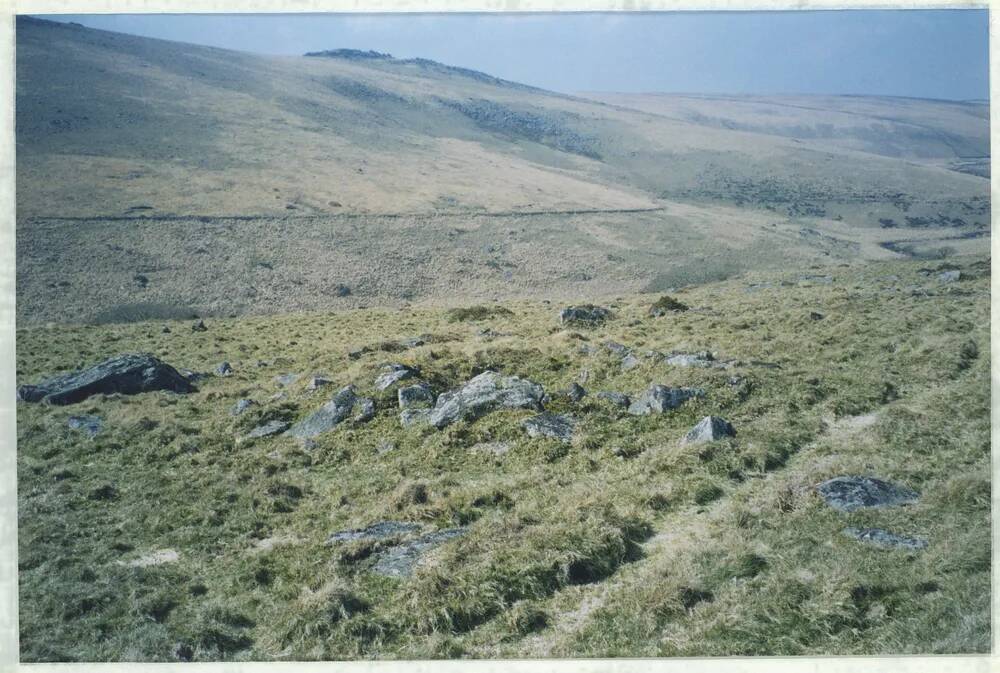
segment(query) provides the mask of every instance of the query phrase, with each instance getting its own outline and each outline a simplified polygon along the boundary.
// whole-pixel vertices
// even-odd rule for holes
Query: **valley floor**
[[[691,309],[653,318],[647,310],[659,294],[624,294],[608,304],[614,316],[600,327],[564,327],[559,304],[521,299],[462,313],[429,306],[205,319],[206,331],[192,330],[192,321],[21,328],[17,334],[17,383],[30,383],[125,352],[148,352],[179,369],[207,373],[190,394],[99,395],[72,406],[17,404],[21,661],[301,660],[305,659],[973,653],[990,649],[990,261],[985,257],[955,256],[945,262],[887,261],[751,274],[672,293]],[[484,370],[522,377],[545,386],[547,410],[576,419],[571,442],[527,435],[521,423],[537,412],[507,408],[443,428],[401,424],[395,391],[373,386],[387,362],[414,367],[437,394],[458,387]],[[306,443],[285,435],[247,437],[268,422],[300,422],[348,384],[375,401],[374,418],[348,421]],[[815,485],[845,474],[877,477],[920,494],[907,506],[839,512],[819,498]],[[665,413],[634,416],[597,393],[610,390],[636,398],[652,384],[702,388],[706,394]],[[844,534],[849,527],[881,529],[928,542],[925,549],[883,549]],[[684,435],[706,414],[724,417],[737,435],[708,444],[683,443]],[[345,534],[385,521],[411,525],[381,539]],[[394,577],[378,570],[410,553],[413,574]],[[587,390],[582,400],[559,394],[575,382]],[[232,409],[241,398],[255,402],[237,416]],[[233,368],[228,375],[211,375],[224,360]],[[669,354],[714,354],[670,361]],[[331,382],[311,391],[314,375]],[[420,537],[448,530],[456,537]]]

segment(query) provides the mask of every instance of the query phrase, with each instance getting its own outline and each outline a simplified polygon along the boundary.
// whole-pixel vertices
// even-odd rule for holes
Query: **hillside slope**
[[[22,17],[17,20],[17,173],[18,321],[66,323],[162,315],[263,313],[491,298],[584,296],[664,289],[758,269],[983,251],[988,248],[989,182],[980,177],[910,160],[755,131],[728,129],[554,93],[419,59],[401,60],[374,53],[336,50],[306,57],[267,57],[117,34]]]
[[[21,656],[24,661],[267,660],[470,657],[908,654],[990,651],[990,454],[989,261],[966,257],[956,263],[880,262],[824,275],[793,269],[693,288],[673,295],[690,310],[652,318],[649,296],[621,296],[604,326],[561,327],[558,306],[523,300],[453,312],[422,308],[207,320],[204,332],[184,322],[18,329],[18,382],[27,384],[128,352],[148,352],[181,369],[212,373],[225,360],[232,371],[196,376],[197,392],[96,395],[70,406],[17,404]],[[546,411],[573,419],[569,442],[524,430],[537,409],[499,409],[437,429],[425,423],[402,424],[397,387],[376,388],[388,362],[419,370],[398,386],[424,382],[434,396],[457,388],[487,369],[543,385]],[[914,492],[905,506],[837,511],[823,502],[816,484],[852,474],[877,478]],[[256,429],[303,422],[348,385],[375,402],[374,415],[354,412],[336,427],[304,441],[287,434],[251,437]],[[653,384],[702,389],[705,393],[663,413],[633,416],[602,390],[637,398]],[[681,440],[707,414],[732,423],[736,435],[700,445]],[[903,548],[878,548],[875,532],[855,540],[851,528],[888,530]]]

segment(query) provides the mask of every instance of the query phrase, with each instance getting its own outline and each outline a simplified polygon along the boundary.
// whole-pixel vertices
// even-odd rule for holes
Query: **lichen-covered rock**
[[[372,570],[376,574],[391,577],[409,577],[423,556],[434,548],[450,540],[465,534],[466,528],[460,527],[437,531],[393,547],[388,550],[379,557]]]
[[[915,491],[877,478],[862,476],[842,476],[833,478],[818,485],[816,489],[827,505],[839,511],[848,512],[863,508],[881,508],[898,506],[915,503],[919,496]]]
[[[252,429],[244,438],[248,440],[266,437],[280,433],[286,430],[290,425],[286,422],[276,419]]]
[[[347,418],[358,401],[352,386],[346,386],[336,393],[332,399],[312,414],[289,429],[287,434],[300,439],[312,438],[331,430]]]
[[[622,358],[621,363],[621,367],[622,371],[627,371],[632,369],[640,365],[641,361],[633,354],[629,353]]]
[[[71,429],[84,431],[91,438],[97,435],[100,431],[102,427],[102,419],[94,415],[86,415],[82,416],[71,416],[68,420],[68,425]]]
[[[64,405],[76,403],[96,394],[110,394],[117,393],[129,395],[158,390],[165,390],[180,393],[189,393],[195,390],[194,386],[174,368],[150,354],[124,354],[109,359],[82,371],[55,377],[34,385],[21,385],[17,391],[17,399],[28,402],[44,402],[49,404]]]
[[[597,326],[608,320],[611,316],[611,312],[609,309],[594,305],[589,304],[585,305],[571,306],[563,309],[560,313],[560,322],[564,325],[578,325],[590,327]]]
[[[408,427],[428,423],[431,411],[430,409],[422,408],[403,409],[400,413],[400,422],[403,427]]]
[[[375,382],[375,388],[380,391],[386,390],[398,382],[419,376],[419,370],[399,363],[392,363],[384,366],[382,374],[378,376]]]
[[[623,393],[612,391],[600,391],[595,395],[600,399],[605,400],[615,406],[623,408],[627,408],[631,403],[630,397]]]
[[[689,399],[704,396],[704,391],[696,388],[672,388],[661,385],[653,385],[629,406],[628,413],[635,415],[647,415],[655,412],[661,413],[678,407]]]
[[[541,411],[544,390],[540,384],[514,376],[503,376],[496,372],[488,370],[473,378],[460,388],[440,395],[429,417],[430,423],[439,429],[443,428],[459,420],[473,420],[491,411],[502,408],[525,408]]]
[[[709,367],[713,366],[714,358],[710,352],[705,351],[694,353],[673,353],[668,355],[665,361],[669,365],[683,367]]]
[[[381,521],[362,529],[353,529],[334,532],[327,539],[326,544],[334,544],[340,542],[347,542],[364,539],[369,540],[382,540],[419,531],[420,526],[413,523],[394,521]]]
[[[928,545],[928,541],[923,538],[903,536],[879,528],[858,528],[850,527],[843,530],[844,535],[873,546],[885,549],[903,549],[915,551],[925,549]]]
[[[730,437],[735,436],[736,432],[732,425],[724,419],[716,416],[706,416],[687,433],[682,442],[688,444],[708,443],[720,440],[726,437]]]
[[[374,418],[376,411],[375,402],[371,398],[363,397],[357,399],[355,405],[357,412],[353,419],[354,422],[359,423],[364,423]]]
[[[560,415],[548,413],[543,413],[524,420],[522,426],[531,438],[542,437],[552,438],[567,443],[571,441],[576,422],[573,418],[567,415]]]
[[[400,387],[397,391],[398,404],[400,409],[421,408],[427,408],[433,406],[434,402],[434,397],[433,392],[429,386],[425,384],[417,384],[410,386]]]

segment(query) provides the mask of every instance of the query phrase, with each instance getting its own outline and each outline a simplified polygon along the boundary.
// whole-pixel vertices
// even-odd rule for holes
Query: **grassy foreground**
[[[961,257],[945,266],[962,268],[961,281],[940,283],[938,262],[892,262],[755,276],[682,290],[673,295],[692,310],[654,319],[645,312],[658,295],[625,296],[611,305],[616,317],[598,330],[563,330],[555,303],[507,302],[505,308],[456,314],[427,307],[209,320],[207,332],[193,332],[187,322],[19,329],[17,381],[28,382],[128,351],[149,351],[176,367],[208,372],[227,359],[234,374],[201,380],[198,393],[96,397],[71,407],[18,406],[20,631],[22,661],[752,655],[988,652],[990,577],[989,259]],[[486,367],[530,378],[554,393],[578,380],[590,393],[579,404],[557,399],[548,407],[580,420],[572,445],[527,437],[519,424],[529,411],[502,411],[444,429],[400,426],[394,399],[371,392],[380,365],[391,360],[418,366],[439,389],[454,387]],[[380,549],[367,542],[325,546],[329,533],[386,519],[421,523],[431,530],[467,524],[468,532],[429,553],[410,579],[387,578],[369,572]],[[307,447],[283,436],[236,442],[261,421],[302,419],[348,382],[380,400],[378,415],[365,425],[344,424]],[[921,492],[915,506],[841,514],[825,506],[811,486],[841,474],[877,475]],[[601,389],[637,394],[652,383],[701,386],[708,395],[662,415],[630,417],[594,395]],[[729,370],[673,367],[646,359],[629,371],[601,343],[610,339],[642,351],[707,351],[748,363]],[[930,540],[921,552],[879,550],[840,535],[845,526],[874,526]],[[708,446],[682,446],[679,439],[705,414],[722,415],[736,426],[737,437]],[[347,353],[357,347],[424,334],[428,344],[396,354],[375,349],[354,360]],[[67,426],[69,416],[98,414],[105,426],[93,440]],[[326,374],[335,384],[319,391],[306,390],[312,374]],[[236,418],[229,411],[242,396],[261,403]],[[283,390],[273,378],[291,371],[304,376]]]

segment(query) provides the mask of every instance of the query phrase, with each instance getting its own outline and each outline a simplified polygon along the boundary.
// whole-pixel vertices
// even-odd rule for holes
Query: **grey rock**
[[[843,530],[844,535],[868,544],[885,549],[921,550],[927,548],[928,544],[927,539],[899,535],[882,529],[874,528],[858,528],[850,527]]]
[[[466,528],[460,527],[438,531],[424,535],[416,539],[391,548],[381,555],[373,567],[372,571],[377,574],[390,577],[410,577],[424,554],[450,540],[465,534]]]
[[[695,353],[672,353],[668,355],[665,361],[669,365],[683,367],[713,367],[714,357],[708,350]]]
[[[439,429],[443,428],[459,420],[474,420],[491,411],[502,408],[524,408],[541,411],[544,391],[541,385],[515,376],[503,376],[493,371],[488,370],[473,378],[460,388],[440,395],[429,417],[430,423]]]
[[[511,450],[511,444],[506,442],[482,442],[476,444],[469,448],[470,452],[491,455],[495,457],[501,457]]]
[[[274,382],[283,387],[289,386],[298,381],[301,375],[297,373],[286,373],[274,377]]]
[[[621,359],[621,367],[622,371],[627,371],[632,369],[640,365],[641,361],[637,357],[630,353]]]
[[[150,354],[125,354],[111,358],[89,368],[75,373],[55,377],[33,385],[22,385],[17,390],[17,399],[27,402],[44,402],[48,404],[61,405],[73,404],[96,394],[110,394],[117,393],[129,395],[158,390],[164,390],[180,393],[189,393],[195,390],[194,386],[175,369]]]
[[[716,416],[706,416],[688,432],[683,441],[686,444],[692,444],[707,443],[717,441],[726,437],[731,437],[736,435],[735,429],[728,421]]]
[[[71,429],[84,431],[91,438],[97,435],[100,431],[102,427],[102,419],[95,415],[85,415],[81,416],[71,416],[68,420],[68,425]]]
[[[418,384],[409,386],[401,387],[397,390],[398,405],[400,409],[423,408],[428,408],[433,406],[435,400],[433,392],[429,386],[425,384]]]
[[[824,314],[818,312],[812,311],[809,315],[810,319],[816,321],[824,319]]]
[[[576,422],[572,417],[565,415],[560,415],[548,413],[543,413],[524,420],[522,426],[531,438],[544,437],[552,438],[567,443],[571,441]]]
[[[567,390],[563,391],[563,395],[573,402],[576,403],[580,402],[586,395],[586,391],[582,386],[575,382],[574,381]]]
[[[579,305],[565,308],[560,313],[560,324],[568,325],[596,326],[602,324],[611,317],[611,311],[603,307],[592,305]]]
[[[419,376],[419,370],[397,363],[393,363],[383,366],[383,373],[375,381],[375,388],[380,391],[384,391],[399,382]]]
[[[393,521],[381,521],[362,529],[353,529],[334,532],[326,539],[326,544],[334,544],[340,542],[348,542],[362,539],[376,541],[413,533],[420,531],[420,526],[412,523]]]
[[[357,412],[353,419],[354,422],[359,423],[364,423],[374,418],[376,411],[375,402],[371,398],[363,397],[356,400],[355,406]]]
[[[408,427],[429,422],[431,410],[423,408],[411,408],[400,411],[400,422],[403,427]]]
[[[289,429],[287,434],[300,439],[313,438],[334,428],[348,417],[358,400],[352,386],[346,386],[336,393],[333,398],[312,414]]]
[[[607,341],[602,344],[604,348],[617,355],[623,356],[630,353],[630,349],[622,344],[612,341]]]
[[[229,362],[222,362],[217,366],[215,370],[215,374],[219,376],[226,376],[232,373],[232,368]]]
[[[627,395],[619,392],[611,391],[600,391],[595,395],[599,398],[607,401],[613,405],[623,408],[628,407],[631,403],[630,397]]]
[[[192,331],[201,332],[207,331],[208,329],[203,320],[199,320],[191,326]]]
[[[256,405],[256,403],[253,399],[243,398],[238,400],[234,406],[231,411],[231,415],[236,416],[241,414],[245,411],[252,406]]]
[[[857,476],[840,476],[821,483],[816,488],[819,494],[830,507],[843,512],[850,512],[863,508],[881,508],[898,506],[915,503],[919,496],[915,491],[873,477]]]
[[[957,270],[949,270],[943,272],[938,275],[938,280],[942,283],[948,283],[957,281],[961,279],[961,272]]]
[[[245,439],[253,439],[265,437],[277,434],[286,430],[289,426],[288,422],[274,420],[257,427],[252,430],[246,435]]]
[[[332,384],[334,382],[326,377],[320,376],[312,376],[307,387],[310,390],[315,390]]]
[[[661,413],[678,407],[686,401],[693,398],[705,396],[703,390],[694,388],[672,388],[661,385],[653,385],[628,407],[628,413],[635,415],[647,415],[655,412]]]
[[[426,341],[420,337],[412,337],[408,338],[400,339],[399,344],[405,348],[410,349],[425,345]]]

